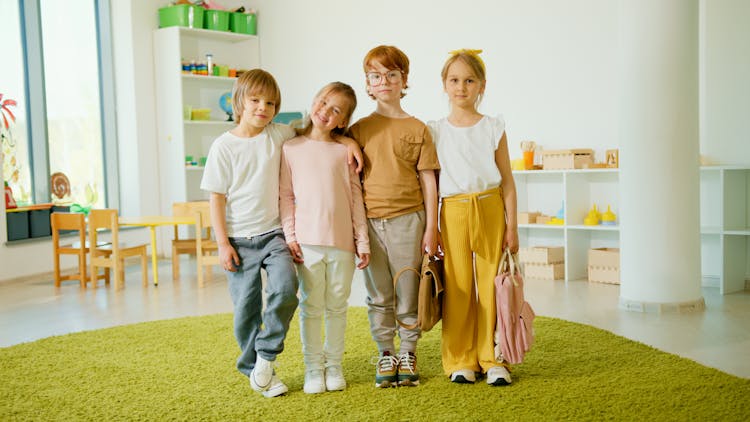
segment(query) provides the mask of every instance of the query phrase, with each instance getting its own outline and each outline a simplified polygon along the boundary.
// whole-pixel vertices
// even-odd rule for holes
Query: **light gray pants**
[[[303,355],[306,370],[315,369],[323,369],[330,366],[341,366],[345,345],[346,318],[351,287],[355,266],[355,253],[325,246],[300,245],[304,258],[304,263],[297,265],[300,287],[300,312],[299,316]],[[325,344],[322,340],[321,327],[323,319],[325,322]]]
[[[401,352],[416,352],[416,343],[422,333],[419,328],[409,330],[399,326],[396,321],[396,315],[405,324],[413,324],[417,321],[418,276],[412,271],[402,273],[397,286],[397,302],[394,309],[394,295],[393,276],[405,267],[420,268],[422,259],[421,245],[425,227],[425,213],[423,210],[392,218],[368,218],[369,237],[371,252],[370,263],[364,271],[365,285],[368,293],[367,302],[371,333],[381,355],[384,351],[395,352],[394,339],[397,330],[401,341]]]

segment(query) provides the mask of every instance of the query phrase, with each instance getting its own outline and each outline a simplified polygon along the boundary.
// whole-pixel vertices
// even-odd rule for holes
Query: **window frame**
[[[35,204],[47,203],[51,202],[49,155],[44,66],[40,0],[18,0],[21,25],[21,34],[24,72],[26,76],[24,91],[28,113],[26,117],[28,138],[24,140],[28,145],[32,199]],[[119,208],[119,177],[115,80],[114,79],[114,59],[112,51],[112,29],[110,0],[91,0],[95,6],[99,84],[102,152],[105,205],[111,208]]]

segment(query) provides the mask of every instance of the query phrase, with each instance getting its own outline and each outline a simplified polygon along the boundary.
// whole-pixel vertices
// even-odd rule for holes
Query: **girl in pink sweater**
[[[311,107],[310,120],[297,137],[284,143],[282,151],[280,181],[280,215],[286,240],[297,267],[300,284],[300,329],[306,373],[303,391],[311,394],[345,389],[346,385],[341,364],[344,350],[347,307],[355,265],[355,255],[360,258],[356,268],[363,269],[369,264],[370,252],[367,226],[360,182],[354,167],[347,163],[347,147],[340,143],[356,105],[356,95],[349,85],[339,82],[327,84],[316,96]],[[321,338],[321,326],[325,319],[325,345]]]

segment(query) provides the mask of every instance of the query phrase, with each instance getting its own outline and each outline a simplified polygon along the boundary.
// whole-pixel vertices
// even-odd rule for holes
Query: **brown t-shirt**
[[[364,155],[363,187],[365,208],[368,218],[390,218],[424,209],[422,192],[417,172],[424,170],[436,170],[440,168],[435,147],[429,130],[425,124],[414,117],[402,118],[391,118],[375,113],[356,122],[350,129],[350,136],[354,138],[363,149]]]

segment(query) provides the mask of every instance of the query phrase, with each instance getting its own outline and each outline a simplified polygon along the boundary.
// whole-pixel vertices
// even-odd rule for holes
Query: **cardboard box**
[[[519,261],[523,263],[543,264],[564,263],[564,247],[528,247],[528,248],[519,248]]]
[[[619,248],[599,248],[595,249],[590,249],[588,255],[588,277],[590,282],[597,282],[613,284],[620,284],[620,269]]]
[[[517,223],[520,224],[532,224],[536,223],[536,219],[541,214],[538,212],[519,212],[517,218]]]
[[[592,149],[571,149],[567,150],[548,150],[542,151],[543,170],[564,169],[578,169],[589,168],[593,166],[594,162],[593,160],[594,154]]]
[[[524,277],[527,279],[558,280],[564,278],[564,263],[543,264],[527,263],[523,265],[524,271]]]

